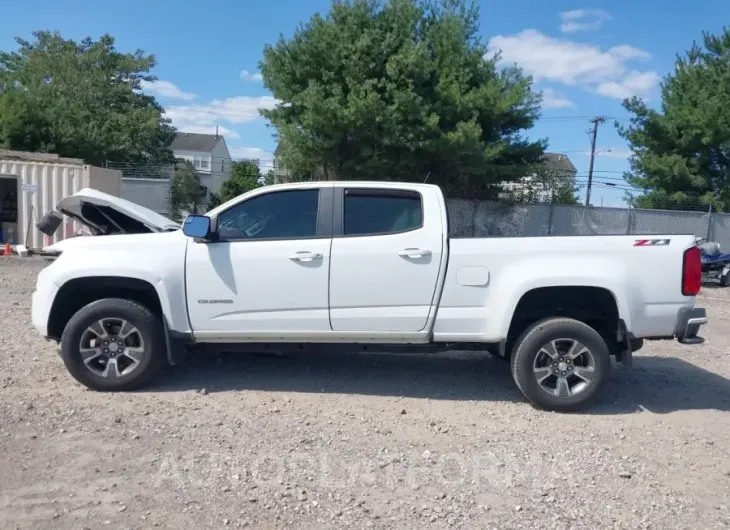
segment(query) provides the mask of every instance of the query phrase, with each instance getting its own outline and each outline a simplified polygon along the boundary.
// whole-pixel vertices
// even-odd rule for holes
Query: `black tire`
[[[93,302],[80,309],[68,322],[61,339],[61,356],[68,371],[76,380],[88,388],[99,391],[123,391],[136,389],[152,381],[163,364],[166,353],[166,344],[163,327],[159,319],[145,307],[130,300],[110,298]],[[144,342],[145,352],[139,364],[131,373],[121,375],[115,378],[108,378],[98,374],[87,367],[81,356],[80,343],[88,327],[103,319],[120,319],[126,321],[137,329]]]
[[[610,351],[602,337],[593,328],[582,322],[567,318],[548,318],[531,325],[523,332],[514,345],[511,358],[511,365],[513,377],[519,389],[532,404],[541,409],[559,412],[574,412],[589,405],[598,395],[608,379],[610,368]],[[560,397],[547,391],[538,383],[533,367],[542,347],[554,340],[569,339],[578,341],[587,347],[592,354],[594,365],[593,378],[581,392],[567,397]]]
[[[721,273],[720,280],[720,286],[725,287],[726,287],[730,286],[730,273],[726,274]]]

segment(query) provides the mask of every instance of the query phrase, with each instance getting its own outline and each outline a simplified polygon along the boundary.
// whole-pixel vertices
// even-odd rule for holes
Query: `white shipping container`
[[[92,188],[119,197],[121,193],[121,171],[101,168],[84,164],[82,160],[61,158],[55,155],[35,153],[25,153],[0,150],[0,195],[1,206],[5,207],[12,201],[6,200],[7,190],[13,187],[17,190],[17,223],[2,222],[3,239],[18,244],[25,244],[30,248],[38,249],[73,235],[81,226],[64,216],[64,221],[52,238],[44,235],[35,226],[40,218],[55,207],[60,200],[84,188]],[[15,180],[14,185],[6,179]]]

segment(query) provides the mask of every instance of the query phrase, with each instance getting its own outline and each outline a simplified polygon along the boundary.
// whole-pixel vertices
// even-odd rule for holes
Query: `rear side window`
[[[344,236],[351,236],[392,234],[410,231],[421,227],[423,223],[422,200],[421,195],[416,192],[393,190],[363,190],[349,189],[345,191],[344,204]]]

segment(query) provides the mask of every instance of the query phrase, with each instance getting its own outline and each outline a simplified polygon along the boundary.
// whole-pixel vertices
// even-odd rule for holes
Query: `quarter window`
[[[391,234],[417,229],[422,225],[422,205],[421,196],[418,192],[378,190],[357,190],[349,189],[345,191],[344,204],[344,236]]]
[[[269,193],[258,196],[239,204],[220,214],[218,226],[220,240],[257,240],[314,238],[317,234],[317,221],[319,190],[310,189]]]

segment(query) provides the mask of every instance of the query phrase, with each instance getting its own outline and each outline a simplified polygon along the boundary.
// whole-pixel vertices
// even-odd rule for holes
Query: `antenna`
[[[427,181],[430,175],[431,171],[429,171],[426,177],[423,182],[425,184]]]

